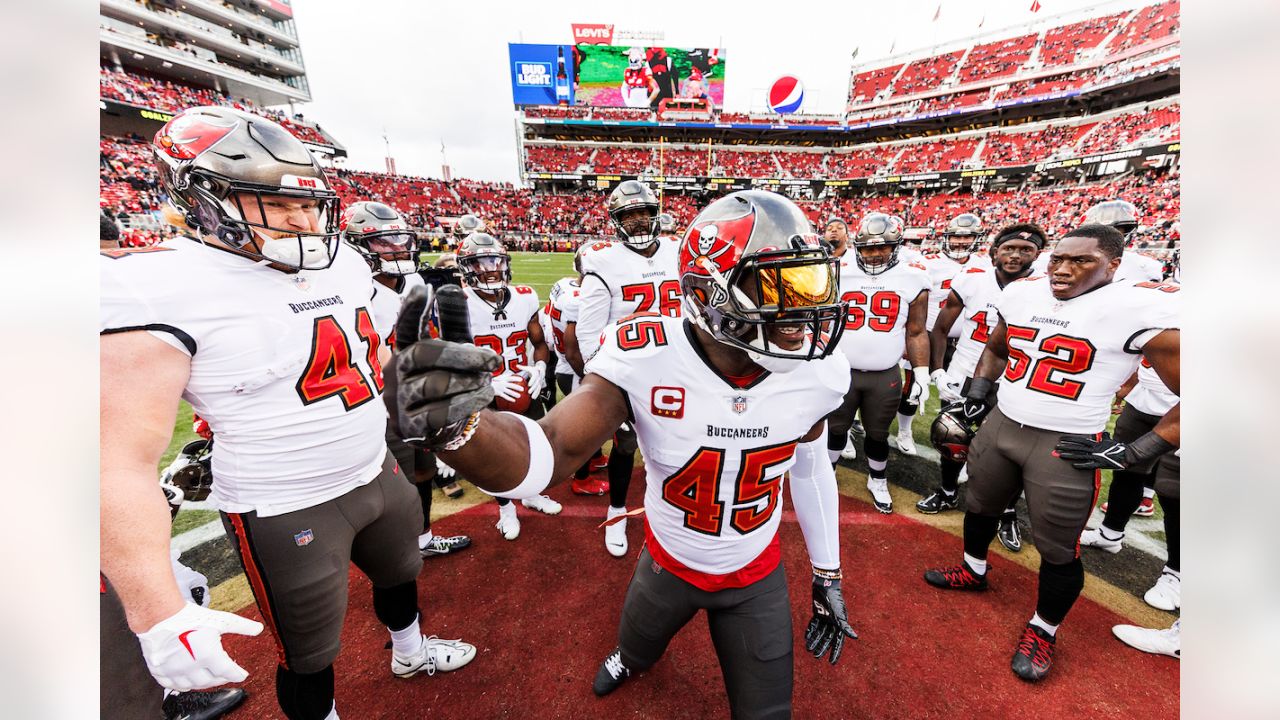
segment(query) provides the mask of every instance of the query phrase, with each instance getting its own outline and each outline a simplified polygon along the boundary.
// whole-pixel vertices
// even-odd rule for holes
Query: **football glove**
[[[858,636],[848,623],[846,607],[842,593],[839,572],[823,571],[815,569],[812,588],[813,617],[805,630],[805,648],[817,658],[821,658],[830,650],[829,662],[833,665],[837,663],[841,655],[846,636],[856,640]]]
[[[520,370],[524,373],[526,377],[531,398],[536,398],[540,396],[546,388],[546,361],[537,361],[532,365],[528,365],[520,366]]]
[[[197,605],[207,607],[210,600],[207,576],[185,565],[180,562],[180,553],[175,547],[171,551],[171,564],[179,590],[183,593],[184,598],[188,598]]]
[[[1061,436],[1054,453],[1058,457],[1072,464],[1074,468],[1084,470],[1122,470],[1160,456],[1177,448],[1152,431],[1129,443],[1119,442],[1104,432],[1098,439],[1091,436],[1070,434]]]
[[[951,383],[949,375],[942,368],[933,372],[930,377],[932,382],[938,390],[940,402],[944,405],[955,403],[962,399],[957,387]]]
[[[912,386],[908,392],[907,404],[923,407],[928,402],[930,381],[929,373],[927,367],[917,367],[913,369],[913,379]]]
[[[994,384],[990,379],[974,377],[970,382],[970,386],[963,398],[963,402],[954,408],[953,413],[957,413],[957,418],[972,424],[980,423],[993,408],[988,398]]]
[[[264,627],[261,623],[230,613],[212,610],[187,602],[181,610],[138,636],[141,648],[149,670],[158,683],[167,688],[179,691],[188,691],[244,681],[248,673],[233,661],[222,648],[220,637],[225,633],[255,636],[261,633]]]
[[[491,383],[495,396],[503,399],[509,402],[515,402],[520,396],[520,391],[519,382],[515,373],[505,372],[497,376],[494,376]]]
[[[444,447],[461,438],[468,428],[474,428],[474,417],[494,400],[493,372],[501,366],[501,358],[490,349],[435,339],[419,340],[396,355],[390,364],[391,372],[386,373],[384,398],[394,432],[410,445],[435,449]]]
[[[438,457],[435,457],[438,476],[443,480],[448,480],[454,478],[457,472],[450,466],[445,463]]]

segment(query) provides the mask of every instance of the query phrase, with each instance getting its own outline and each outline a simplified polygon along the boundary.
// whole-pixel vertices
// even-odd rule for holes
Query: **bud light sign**
[[[509,47],[513,100],[515,105],[572,105],[574,101],[574,82],[575,76],[574,47],[570,45],[512,44]]]

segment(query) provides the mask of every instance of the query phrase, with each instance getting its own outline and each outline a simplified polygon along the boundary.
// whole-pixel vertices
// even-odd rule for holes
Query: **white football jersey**
[[[1153,259],[1135,252],[1125,251],[1122,255],[1121,262],[1113,277],[1113,283],[1159,282],[1163,279],[1163,266]],[[1047,275],[1049,261],[1052,251],[1047,249],[1033,262],[1033,273],[1037,275]]]
[[[600,335],[607,325],[636,312],[652,312],[671,317],[679,317],[682,313],[682,293],[678,263],[679,238],[663,236],[656,241],[658,248],[651,258],[629,249],[623,242],[598,242],[581,251],[581,262],[584,275],[581,288],[577,335],[583,358],[589,358],[600,342]]]
[[[549,300],[540,313],[540,320],[543,324],[544,334],[557,357],[556,374],[570,375],[574,372],[565,355],[564,334],[569,323],[577,323],[580,303],[581,286],[578,277],[566,277],[556,282],[549,292]]]
[[[511,285],[509,289],[510,301],[500,310],[479,296],[475,289],[463,286],[463,290],[468,300],[469,321],[473,344],[488,348],[503,357],[503,365],[493,372],[495,376],[505,371],[519,372],[521,367],[532,364],[532,346],[528,334],[529,321],[534,319],[540,308],[540,302],[535,289],[525,285]]]
[[[920,264],[924,256],[922,250],[904,243],[899,249],[898,257],[899,263],[911,264],[913,263]],[[850,253],[857,252],[852,247],[852,239]]]
[[[209,424],[216,438],[212,454],[213,504],[232,514],[254,511],[265,517],[309,507],[344,494],[377,476],[385,454],[386,413],[381,399],[382,373],[377,357],[381,341],[371,309],[372,281],[368,265],[354,250],[342,245],[331,268],[286,274],[249,259],[185,238],[175,238],[154,247],[131,251],[103,251],[101,262],[101,333],[144,329],[191,356],[191,376],[182,395]]]
[[[909,264],[901,260],[891,268],[877,275],[867,275],[857,264],[855,250],[841,258],[840,277],[841,300],[849,303],[848,315],[838,348],[845,354],[852,369],[863,371],[881,371],[898,364],[906,347],[906,325],[910,303],[930,287],[928,275],[922,266]]]
[[[796,442],[841,403],[849,382],[847,365],[837,353],[789,373],[764,373],[740,388],[711,367],[697,343],[692,326],[680,319],[643,314],[610,326],[600,350],[585,367],[626,392],[646,470],[645,512],[650,532],[665,553],[695,572],[719,577],[739,570],[758,559],[775,538],[781,517],[784,473],[793,465]]]
[[[1139,411],[1151,415],[1162,416],[1181,400],[1179,396],[1171,391],[1160,378],[1152,366],[1144,357],[1140,360],[1137,373],[1138,377],[1138,384],[1130,391],[1125,401]]]
[[[1151,283],[1125,284],[1113,282],[1069,300],[1058,300],[1052,296],[1047,278],[1017,280],[1006,287],[999,302],[999,311],[1008,331],[1009,360],[1000,383],[998,404],[1005,415],[1019,423],[1058,432],[1091,434],[1102,431],[1107,425],[1115,392],[1136,370],[1142,346],[1162,330],[1179,328],[1177,285]]]
[[[963,264],[944,254],[940,253],[924,253],[921,263],[925,268],[930,280],[930,295],[926,328],[927,332],[933,330],[937,317],[949,294],[952,283],[955,277],[964,270],[978,268],[989,269],[993,266],[987,256],[973,253]],[[959,338],[959,322],[951,327],[948,337]]]
[[[956,276],[951,283],[950,291],[955,292],[964,305],[953,325],[953,333],[958,327],[959,335],[950,365],[946,368],[948,376],[959,383],[972,376],[991,332],[997,326],[999,318],[998,303],[1003,291],[998,282],[996,272],[991,268],[974,267],[965,270]]]
[[[428,287],[420,275],[415,273],[399,278],[398,289],[389,288],[376,280],[373,283],[374,290],[372,311],[374,315],[375,324],[382,338],[391,338],[403,301],[414,287],[421,286]]]

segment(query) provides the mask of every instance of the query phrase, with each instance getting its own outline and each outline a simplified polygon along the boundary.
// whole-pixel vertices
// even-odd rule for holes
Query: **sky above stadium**
[[[766,88],[781,74],[794,74],[806,85],[805,113],[837,113],[843,110],[852,66],[943,43],[1101,5],[1083,0],[1039,0],[1040,12],[1031,12],[1032,0],[893,0],[889,2],[777,2],[646,0],[618,3],[544,1],[519,3],[473,0],[411,3],[379,0],[337,4],[312,0],[293,0],[313,100],[299,109],[334,135],[349,151],[346,168],[383,171],[386,132],[399,173],[440,178],[445,160],[456,177],[518,183],[515,122],[507,63],[508,42],[572,44],[571,23],[614,23],[616,30],[663,31],[663,45],[678,47],[721,47],[726,49],[725,111],[763,110]],[[1103,4],[1096,15],[1149,4],[1155,0],[1124,0]]]

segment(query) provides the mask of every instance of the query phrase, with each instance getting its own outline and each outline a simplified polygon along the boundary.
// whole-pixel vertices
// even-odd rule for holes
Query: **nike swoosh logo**
[[[178,639],[192,658],[194,660],[194,653],[186,637],[195,631],[192,629],[184,632],[178,635]]]

